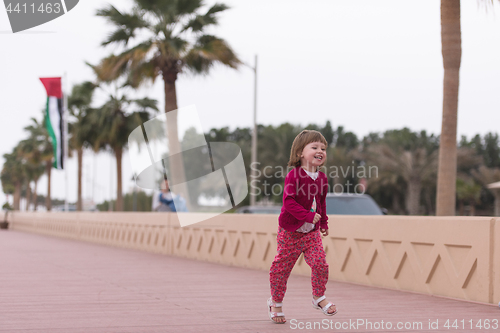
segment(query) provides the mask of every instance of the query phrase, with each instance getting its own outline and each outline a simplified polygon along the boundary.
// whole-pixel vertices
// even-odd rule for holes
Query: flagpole
[[[65,212],[69,212],[68,201],[68,154],[68,124],[68,107],[67,94],[68,90],[67,83],[67,74],[68,73],[64,72],[63,81],[63,88],[64,88],[63,92],[64,104],[63,111],[64,135],[63,133],[64,141],[63,143],[64,147],[64,158],[63,162],[64,164],[63,169],[64,167],[65,189],[65,201],[64,208]]]

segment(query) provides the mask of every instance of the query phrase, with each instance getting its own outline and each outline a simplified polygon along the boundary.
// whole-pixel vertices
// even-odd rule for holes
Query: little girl
[[[326,214],[325,201],[328,190],[327,176],[318,170],[326,161],[326,152],[327,142],[321,133],[311,130],[303,130],[293,141],[288,166],[295,167],[286,176],[284,186],[283,205],[279,219],[279,226],[277,236],[277,253],[270,269],[270,277],[271,297],[267,302],[268,310],[270,319],[276,323],[286,323],[285,317],[281,309],[288,278],[297,259],[303,252],[306,263],[311,267],[312,273],[311,279],[312,285],[312,306],[323,311],[324,315],[333,315],[337,313],[335,305],[326,301],[324,294],[328,277],[328,265],[326,261],[320,231],[324,236],[328,236],[328,218]]]

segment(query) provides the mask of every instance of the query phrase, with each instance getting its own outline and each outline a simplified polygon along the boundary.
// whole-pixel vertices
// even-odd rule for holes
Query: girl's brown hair
[[[328,144],[324,136],[320,132],[313,130],[304,130],[297,135],[292,144],[289,162],[288,161],[288,166],[296,167],[301,165],[301,154],[305,146],[310,143],[315,142],[319,142],[323,143],[327,148]],[[325,161],[319,166],[323,166],[326,161]]]

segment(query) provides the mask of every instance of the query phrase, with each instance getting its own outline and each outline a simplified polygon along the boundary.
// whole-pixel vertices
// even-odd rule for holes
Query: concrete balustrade
[[[330,216],[330,236],[324,237],[323,242],[330,267],[330,278],[334,280],[449,297],[495,304],[500,300],[500,219],[484,217],[350,216]],[[175,213],[50,213],[14,212],[9,219],[11,229],[158,253],[223,264],[257,269],[268,270],[276,252],[277,215],[252,215],[224,214],[197,224],[181,228]],[[310,275],[310,270],[301,255],[292,273],[304,275]]]

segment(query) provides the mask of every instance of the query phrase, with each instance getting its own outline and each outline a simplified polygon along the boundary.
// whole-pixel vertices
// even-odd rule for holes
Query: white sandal
[[[321,297],[315,300],[313,297],[312,304],[313,308],[317,309],[322,310],[325,315],[331,316],[336,314],[337,312],[337,310],[336,309],[333,313],[329,313],[328,311],[331,306],[335,306],[336,305],[330,302],[325,306],[323,307],[319,306],[319,303],[327,298],[325,297],[327,296],[321,296]]]
[[[286,321],[280,322],[274,321],[273,318],[278,317],[282,317],[284,318],[285,316],[283,312],[272,312],[272,307],[279,308],[277,307],[281,307],[284,305],[281,303],[277,303],[272,300],[272,297],[270,297],[267,301],[268,310],[269,318],[275,323],[280,324],[284,324]]]

